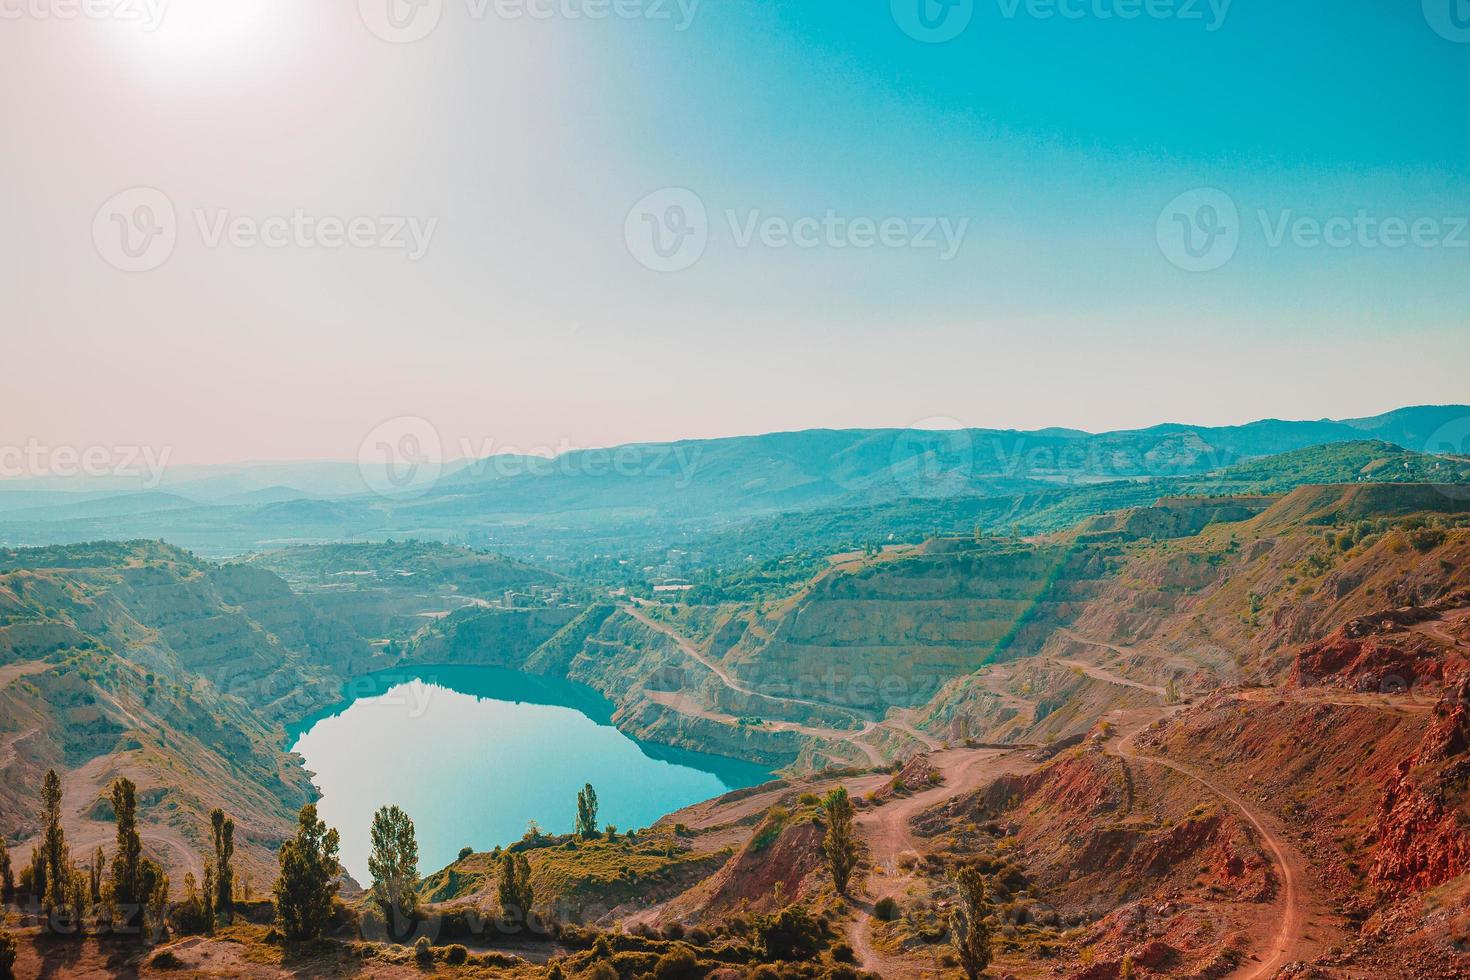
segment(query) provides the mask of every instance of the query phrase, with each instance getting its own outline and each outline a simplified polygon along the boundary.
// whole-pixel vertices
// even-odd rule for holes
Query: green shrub
[[[431,944],[428,936],[422,936],[415,942],[414,952],[415,958],[421,963],[426,963],[432,961],[433,953]]]
[[[460,849],[457,860],[461,861],[470,856],[474,853],[474,848],[467,846]]]
[[[452,944],[445,950],[445,962],[452,965],[460,965],[465,963],[468,958],[468,952],[465,946],[458,944]]]
[[[773,960],[796,960],[810,958],[818,952],[822,939],[820,929],[803,905],[788,906],[775,914],[759,917],[756,922],[757,937],[764,948],[767,958]]]
[[[885,897],[878,900],[874,907],[874,913],[877,918],[886,922],[894,921],[900,916],[898,902],[893,897]]]
[[[1421,552],[1428,552],[1440,546],[1445,540],[1446,536],[1444,531],[1437,528],[1423,527],[1412,529],[1408,532],[1408,540],[1412,547]]]
[[[18,954],[16,940],[10,932],[0,929],[0,980],[11,980],[14,976],[14,966]]]
[[[655,980],[700,980],[704,972],[700,967],[692,950],[681,945],[660,957],[655,963],[653,974]]]

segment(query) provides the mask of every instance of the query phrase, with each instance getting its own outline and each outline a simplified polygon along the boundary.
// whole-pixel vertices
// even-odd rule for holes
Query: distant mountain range
[[[1404,467],[1428,480],[1437,472],[1410,457],[1459,451],[1470,428],[1470,406],[1415,406],[1364,419],[1304,421],[1264,420],[1225,428],[1174,424],[1096,434],[1075,430],[818,430],[572,451],[554,459],[498,456],[449,464],[437,482],[414,495],[378,496],[366,488],[382,482],[349,462],[247,464],[169,469],[157,488],[141,489],[136,480],[29,480],[0,482],[0,545],[61,543],[102,538],[162,537],[213,556],[295,543],[413,535],[529,554],[558,551],[574,536],[580,550],[617,550],[637,541],[669,541],[772,515],[935,506],[939,502],[990,512],[978,502],[1000,498],[1058,500],[1096,497],[1130,502],[1152,485],[1246,472],[1230,482],[1273,491],[1331,479],[1403,479]],[[1357,444],[1357,453],[1244,472],[1238,468],[1253,460],[1336,443]],[[1089,492],[1098,485],[1135,485],[1136,491]],[[1408,451],[1396,471],[1382,462],[1398,450]]]

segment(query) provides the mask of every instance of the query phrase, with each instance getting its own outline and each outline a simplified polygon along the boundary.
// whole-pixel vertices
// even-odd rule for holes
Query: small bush
[[[793,904],[772,915],[758,917],[756,924],[758,937],[768,960],[798,960],[813,957],[822,944],[821,929],[803,906]]]
[[[692,950],[685,946],[680,946],[663,955],[656,961],[653,972],[654,980],[700,980],[703,973]]]
[[[837,942],[831,948],[831,954],[834,961],[842,963],[856,963],[856,958],[855,953],[851,945],[845,942]]]
[[[0,929],[0,980],[11,980],[14,976],[14,965],[18,956],[16,940],[10,932]]]
[[[458,944],[452,944],[445,950],[445,962],[451,965],[460,965],[465,963],[468,958],[468,952],[465,946]]]
[[[1428,552],[1442,545],[1446,538],[1445,532],[1437,528],[1422,527],[1413,529],[1408,532],[1408,538],[1410,545],[1420,552]]]
[[[414,948],[414,954],[416,959],[421,963],[426,963],[432,961],[433,953],[431,944],[428,936],[421,936],[416,942]]]
[[[182,961],[169,949],[165,949],[154,955],[150,961],[150,965],[156,969],[165,970],[180,969],[183,965]],[[0,976],[10,976],[8,972],[0,971]]]
[[[474,848],[467,846],[460,849],[457,860],[461,861],[470,856],[474,853]]]
[[[897,920],[900,913],[897,901],[891,897],[885,897],[878,900],[874,907],[874,915],[882,921],[889,922]]]

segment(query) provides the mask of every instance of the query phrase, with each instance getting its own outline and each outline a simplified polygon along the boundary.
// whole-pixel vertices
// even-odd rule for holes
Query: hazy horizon
[[[1457,402],[1394,405],[1378,411],[1365,411],[1342,415],[1290,418],[1272,415],[1242,418],[1214,423],[1174,418],[1162,418],[1141,425],[1095,430],[1078,425],[1038,425],[1002,426],[985,424],[945,425],[939,423],[959,420],[925,419],[920,425],[824,425],[750,432],[737,432],[663,438],[637,438],[603,444],[551,447],[502,445],[488,438],[479,440],[467,436],[458,442],[441,441],[442,454],[430,457],[446,465],[474,462],[496,456],[526,455],[553,458],[561,454],[640,445],[739,439],[817,431],[948,431],[959,428],[975,430],[1030,432],[1063,430],[1095,435],[1146,430],[1167,425],[1201,428],[1233,427],[1263,422],[1323,422],[1370,418],[1414,408],[1466,407]],[[179,457],[170,445],[140,444],[124,447],[139,452],[137,466],[145,469],[152,461],[170,469],[219,469],[280,466],[339,465],[358,468],[364,465],[359,446],[344,455],[289,458],[220,457],[200,460]],[[61,475],[45,471],[16,474],[9,465],[9,455],[0,460],[0,483],[87,481],[88,474]],[[32,443],[30,447],[45,452],[76,449],[80,454],[93,447],[54,447]],[[2,449],[0,454],[25,454],[27,445]],[[401,434],[404,417],[384,421]]]

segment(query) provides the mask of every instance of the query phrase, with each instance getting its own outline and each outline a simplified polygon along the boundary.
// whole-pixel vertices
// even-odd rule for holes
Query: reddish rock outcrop
[[[1376,824],[1376,846],[1369,878],[1387,893],[1403,894],[1432,888],[1470,870],[1470,834],[1465,829],[1463,811],[1470,779],[1470,677],[1453,686],[1435,708],[1435,718],[1418,755],[1401,763],[1385,788]]]

